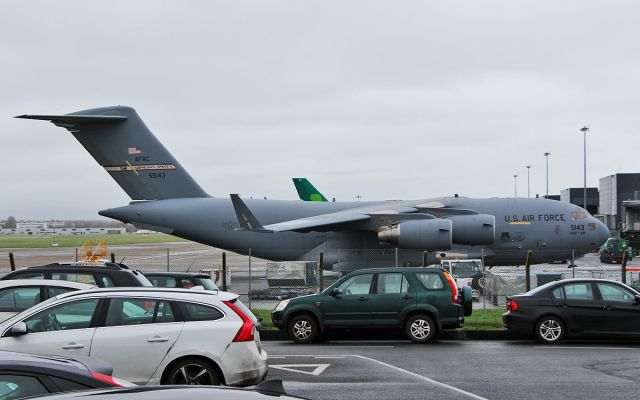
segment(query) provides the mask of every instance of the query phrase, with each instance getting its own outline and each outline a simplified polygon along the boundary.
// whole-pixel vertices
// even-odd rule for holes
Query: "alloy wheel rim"
[[[302,320],[296,323],[293,328],[294,334],[297,338],[304,339],[308,338],[310,336],[311,332],[311,325],[308,321]]]
[[[173,384],[196,385],[211,385],[215,384],[213,376],[207,368],[199,364],[187,364],[178,369],[174,375],[172,381]]]
[[[557,321],[553,320],[545,320],[540,326],[539,330],[541,335],[544,339],[548,341],[552,341],[556,340],[560,337],[562,330],[561,326]]]
[[[420,319],[412,323],[410,328],[412,336],[418,339],[423,339],[427,338],[431,330],[430,325],[427,321]]]

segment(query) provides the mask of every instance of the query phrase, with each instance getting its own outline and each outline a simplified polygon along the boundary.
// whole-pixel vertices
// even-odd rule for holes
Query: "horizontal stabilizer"
[[[59,126],[70,124],[87,123],[108,123],[121,122],[127,120],[128,116],[112,115],[35,115],[23,114],[14,118],[41,120],[47,120]]]

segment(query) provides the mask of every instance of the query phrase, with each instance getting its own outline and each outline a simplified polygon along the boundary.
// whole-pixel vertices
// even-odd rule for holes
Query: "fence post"
[[[227,291],[227,269],[226,256],[226,252],[222,252],[222,289],[223,291]]]
[[[249,273],[248,292],[247,294],[249,306],[250,309],[252,306],[251,296],[252,284],[252,264],[251,266],[252,260],[251,249],[250,247],[248,252],[249,262]]]
[[[396,246],[395,251],[395,266],[397,269],[398,265],[398,249]]]
[[[78,262],[78,249],[76,246],[75,251],[75,261]]]
[[[423,251],[422,266],[422,267],[426,267],[427,266],[428,252],[429,251]]]
[[[625,284],[626,284],[626,276],[627,256],[627,249],[625,249],[623,253],[621,264],[621,274],[622,274],[621,278],[621,282]]]
[[[323,271],[324,257],[324,253],[320,251],[318,266],[318,276],[317,280],[318,288],[318,293],[321,293],[323,290]]]
[[[115,254],[116,253],[112,252],[110,254],[110,259],[112,263],[115,263]]]
[[[532,250],[528,250],[525,264],[526,274],[526,290],[527,292],[531,290],[530,273],[530,266],[532,255]]]
[[[170,270],[170,253],[169,248],[167,248],[166,255],[166,267],[168,273]]]
[[[10,267],[11,271],[15,271],[16,270],[14,256],[12,252],[10,252],[9,255],[9,259]]]

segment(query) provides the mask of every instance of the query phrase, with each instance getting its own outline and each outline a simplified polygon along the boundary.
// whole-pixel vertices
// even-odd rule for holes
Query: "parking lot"
[[[282,379],[288,393],[314,399],[463,399],[602,399],[606,398],[635,399],[640,388],[640,343],[571,342],[560,346],[541,346],[531,341],[442,341],[429,345],[415,345],[405,341],[333,341],[314,345],[296,345],[290,342],[265,342],[264,345],[270,356],[269,378]]]

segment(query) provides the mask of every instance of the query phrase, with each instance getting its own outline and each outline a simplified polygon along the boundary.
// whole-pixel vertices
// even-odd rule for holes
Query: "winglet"
[[[253,214],[246,205],[241,199],[238,194],[230,194],[231,200],[240,226],[242,230],[249,230],[259,232],[274,232],[271,230],[267,230],[261,225]]]

